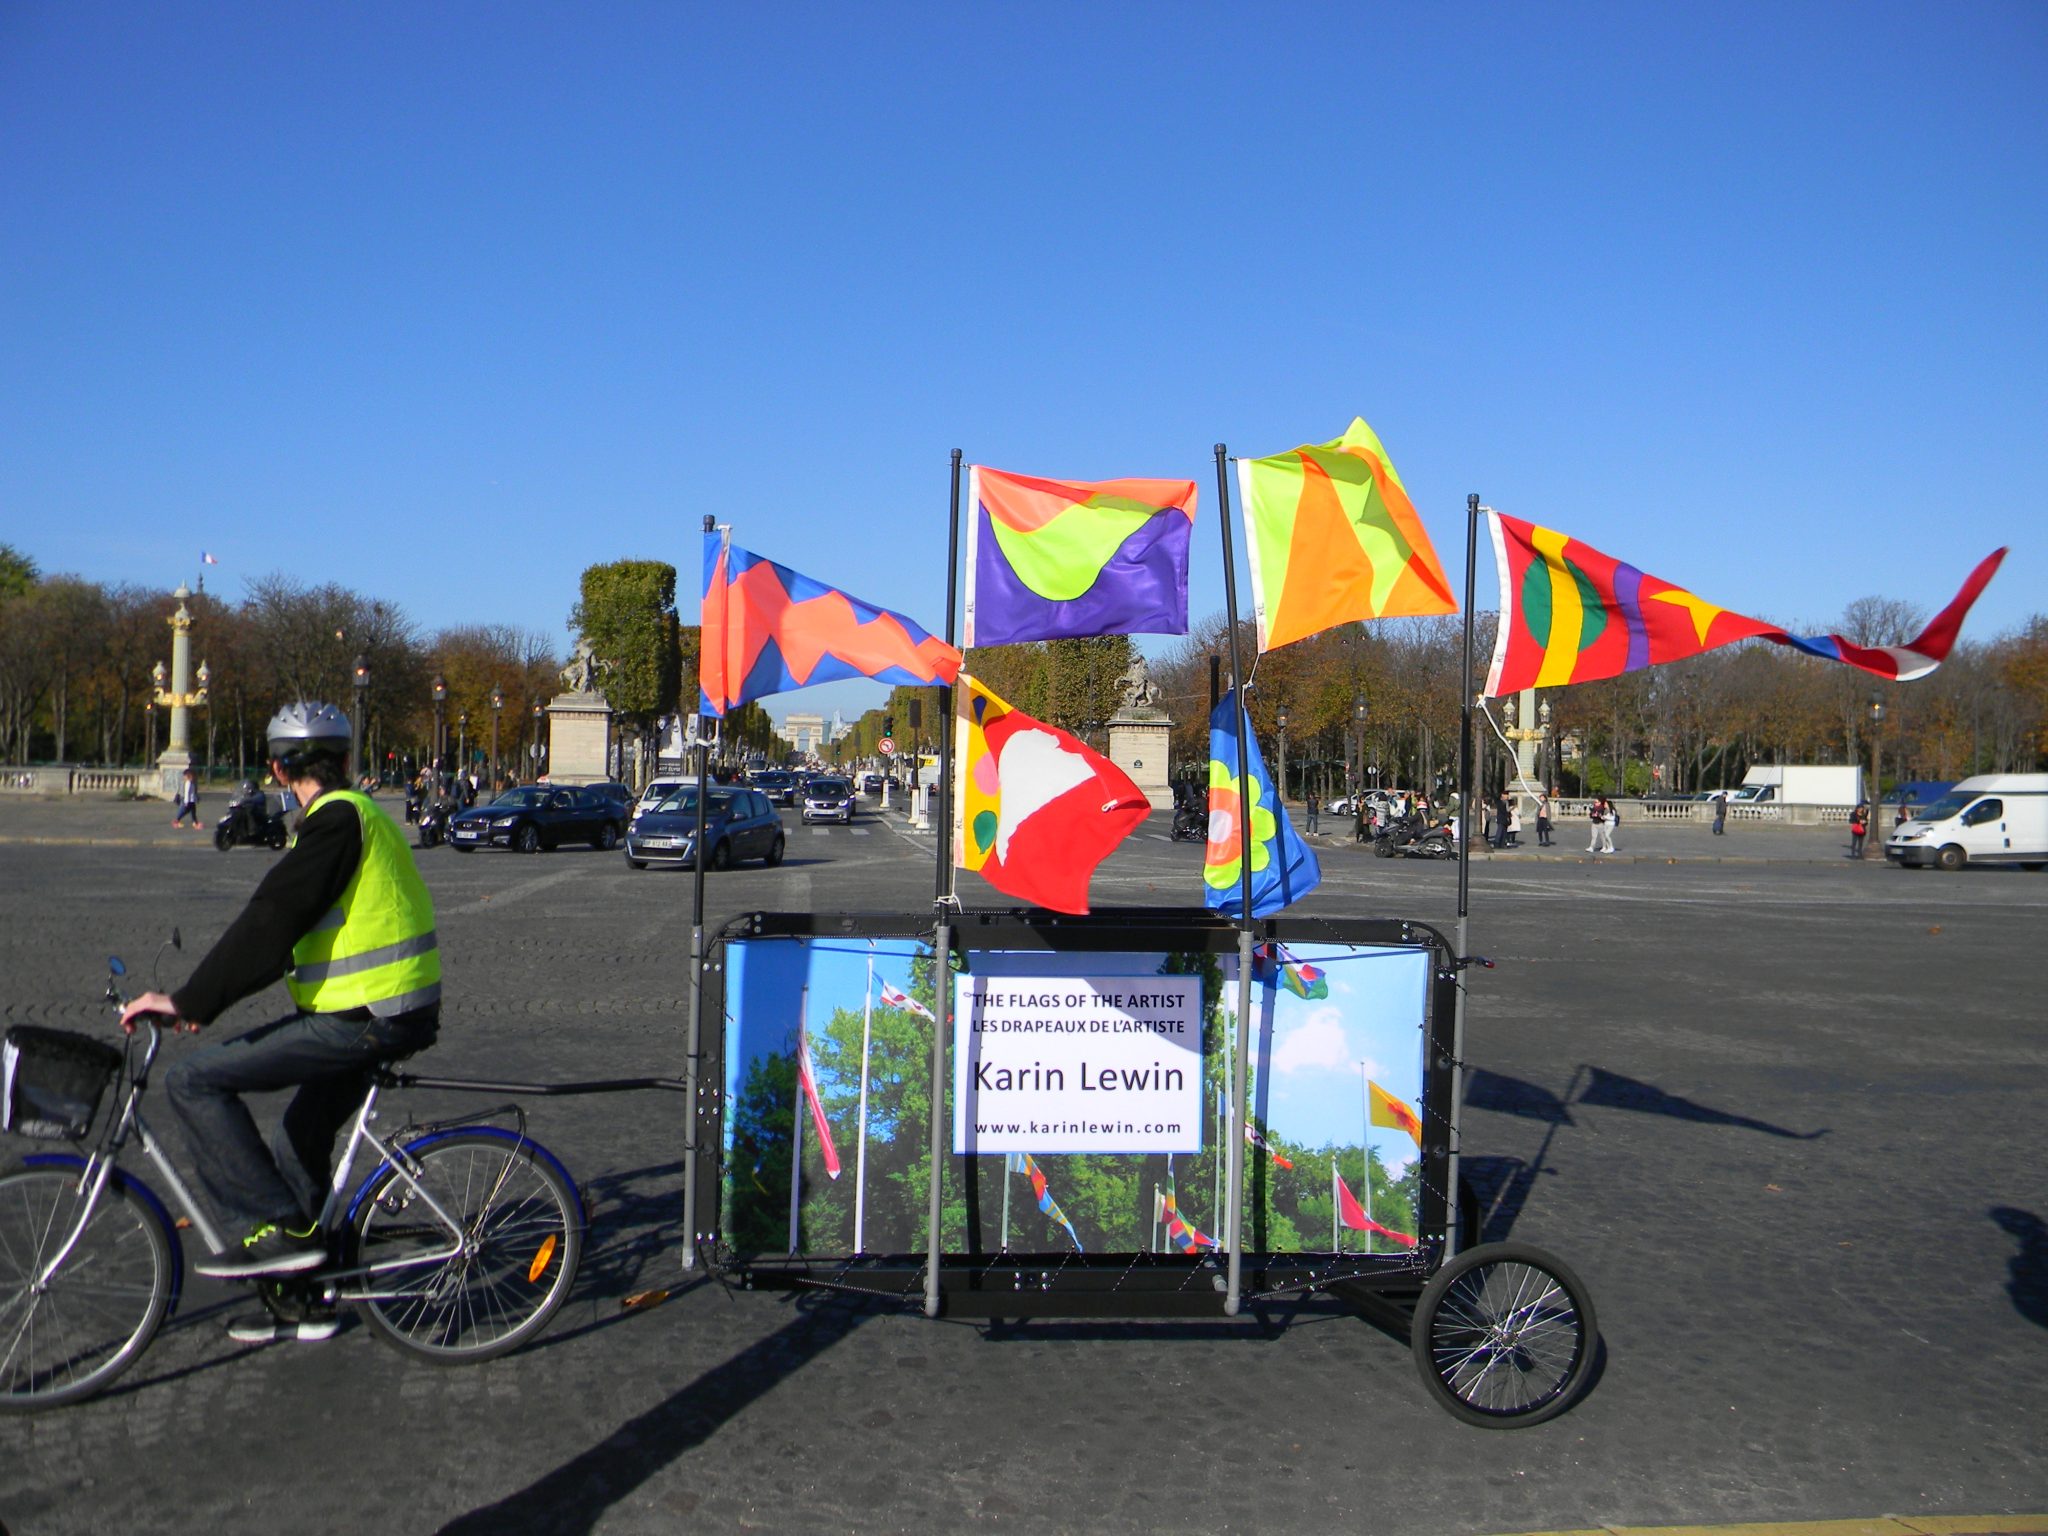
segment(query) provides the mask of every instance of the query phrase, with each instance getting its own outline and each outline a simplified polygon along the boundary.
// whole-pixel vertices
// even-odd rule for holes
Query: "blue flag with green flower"
[[[1241,825],[1248,819],[1251,831],[1251,917],[1264,917],[1280,911],[1312,892],[1322,876],[1316,856],[1291,825],[1277,799],[1254,736],[1248,730],[1245,739],[1249,785],[1238,782],[1236,732],[1239,713],[1234,690],[1220,700],[1210,718],[1209,817],[1204,872],[1206,906],[1233,917],[1241,916]]]

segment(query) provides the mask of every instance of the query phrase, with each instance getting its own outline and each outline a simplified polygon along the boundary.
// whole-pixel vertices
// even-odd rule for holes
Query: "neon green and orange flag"
[[[1458,605],[1427,533],[1378,437],[1362,419],[1355,419],[1341,439],[1264,458],[1239,460],[1238,470],[1260,650],[1270,650],[1355,620],[1451,614]]]

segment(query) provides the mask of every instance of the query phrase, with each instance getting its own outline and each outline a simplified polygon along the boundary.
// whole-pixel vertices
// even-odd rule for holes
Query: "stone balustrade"
[[[154,798],[159,796],[157,771],[147,768],[106,768],[59,764],[35,766],[0,766],[0,796],[40,795],[45,796],[94,795]]]

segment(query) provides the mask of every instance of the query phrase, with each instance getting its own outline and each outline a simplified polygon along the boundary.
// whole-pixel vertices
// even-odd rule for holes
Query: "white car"
[[[637,823],[641,816],[681,789],[694,786],[697,782],[695,774],[684,777],[673,776],[658,778],[650,782],[642,792],[632,809],[629,824]]]

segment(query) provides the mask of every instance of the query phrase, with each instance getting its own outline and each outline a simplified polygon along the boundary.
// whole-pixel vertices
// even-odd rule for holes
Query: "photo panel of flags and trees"
[[[1228,1063],[1236,1041],[1236,958],[1224,929],[1186,936],[1187,947],[1069,950],[970,946],[955,971],[946,1146],[941,1233],[945,1253],[1205,1253],[1221,1239],[1229,1130]],[[932,1135],[931,1046],[938,1001],[929,936],[878,936],[875,919],[861,933],[731,937],[724,944],[721,1236],[736,1258],[889,1256],[924,1251]],[[1261,943],[1254,962],[1252,1071],[1243,1173],[1245,1249],[1254,1252],[1413,1255],[1421,1232],[1424,1126],[1436,1114],[1424,1092],[1434,951],[1424,945],[1316,940]]]

